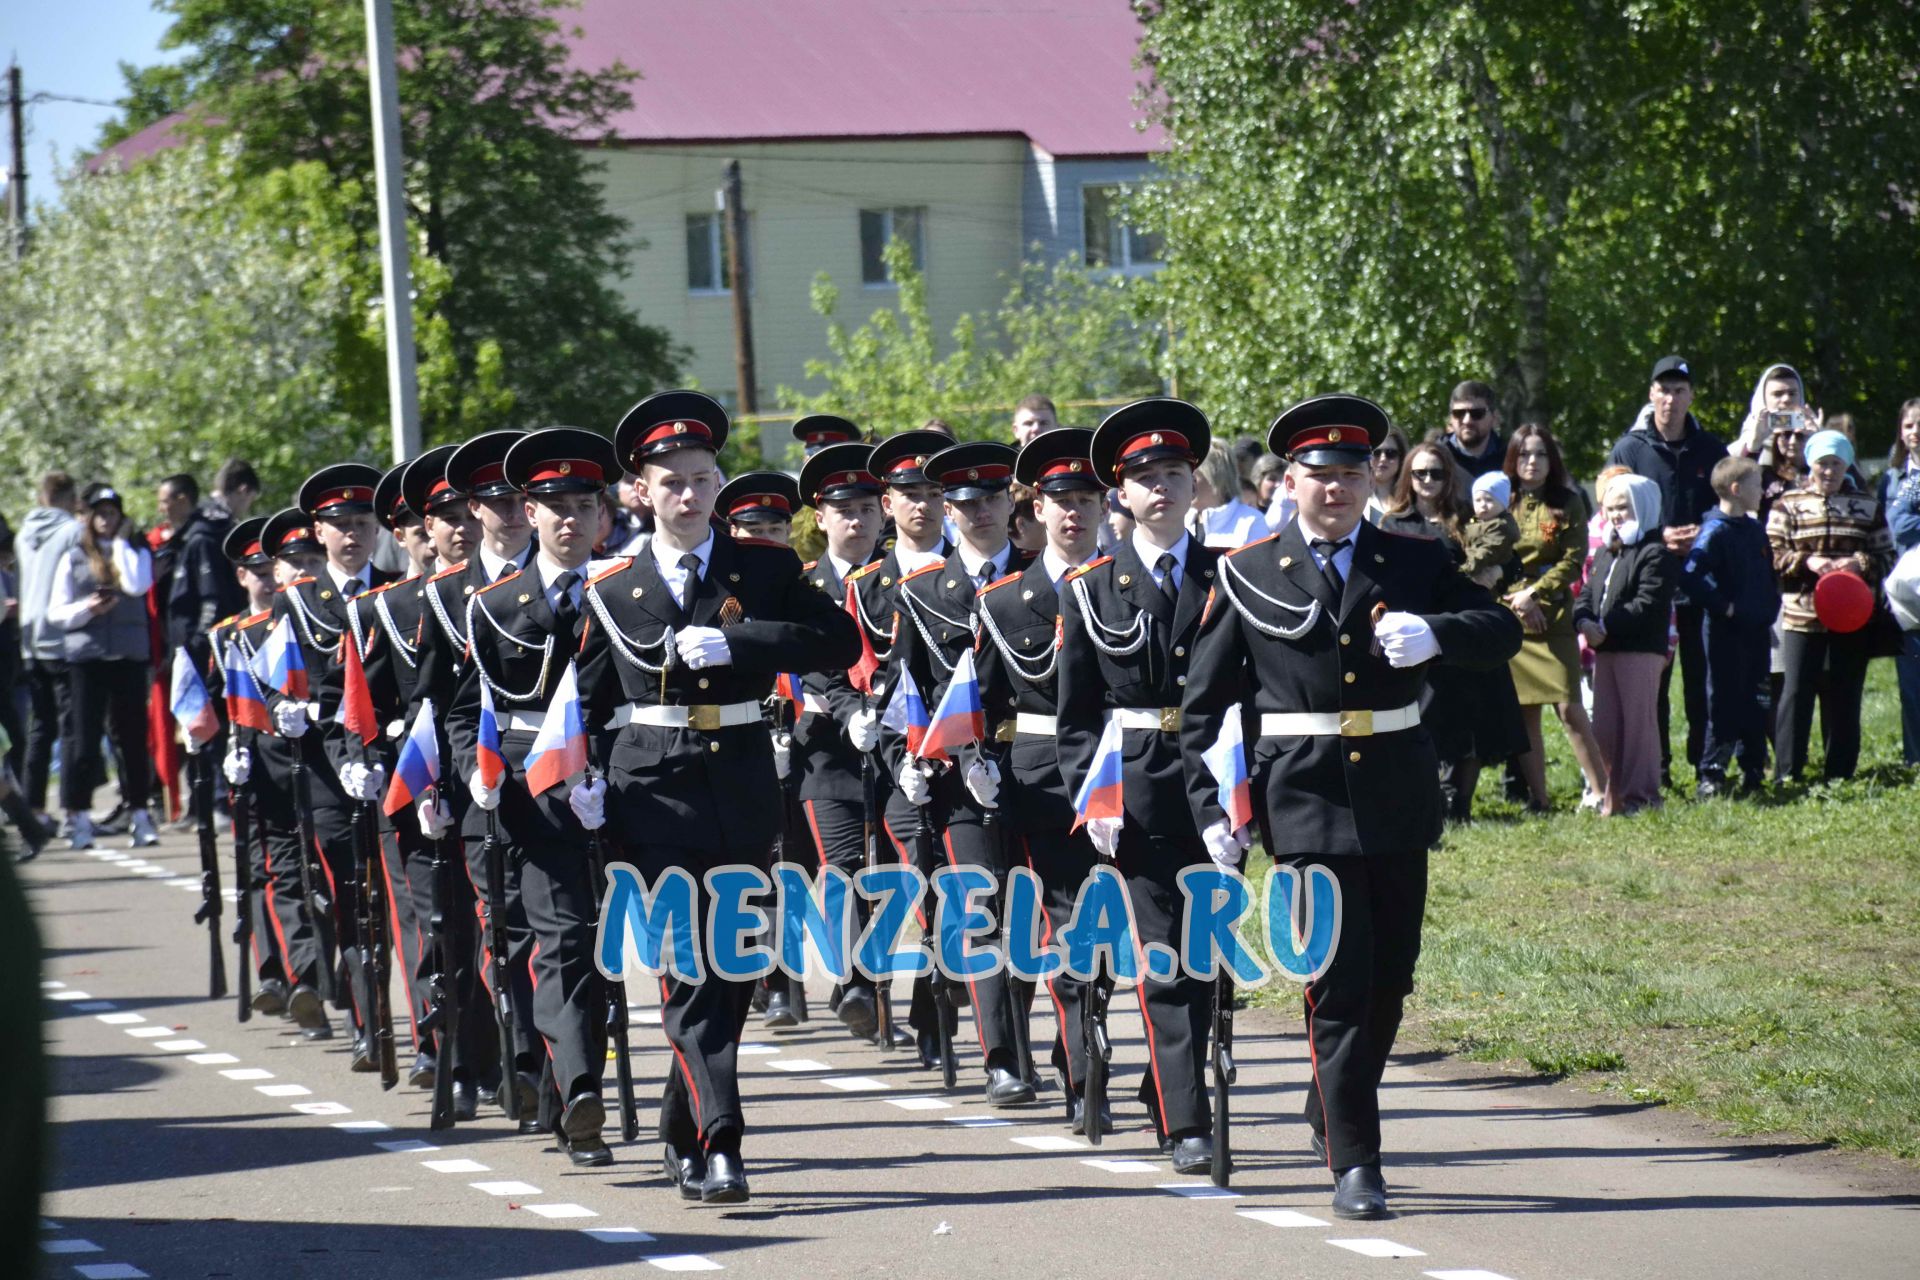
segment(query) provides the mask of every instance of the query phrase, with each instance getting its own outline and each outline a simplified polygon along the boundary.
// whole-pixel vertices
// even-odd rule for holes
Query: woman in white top
[[[153,846],[159,839],[147,807],[153,772],[145,731],[151,638],[145,597],[152,583],[152,560],[144,542],[126,519],[118,493],[107,485],[95,484],[82,495],[89,512],[73,549],[55,566],[46,616],[47,626],[63,630],[69,696],[62,728],[60,788],[74,850],[92,847],[94,834],[90,813],[94,789],[105,778],[101,747],[103,730],[111,740],[121,771],[122,796],[131,814],[133,847]]]

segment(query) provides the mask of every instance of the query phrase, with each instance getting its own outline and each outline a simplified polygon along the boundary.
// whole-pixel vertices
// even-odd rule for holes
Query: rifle
[[[1210,1177],[1213,1185],[1224,1188],[1228,1187],[1232,1168],[1230,1141],[1229,1087],[1236,1081],[1237,1071],[1232,1055],[1234,987],[1231,972],[1223,965],[1213,986],[1211,1064],[1214,1077],[1214,1102]]]
[[[508,967],[509,940],[506,923],[507,912],[505,882],[504,850],[499,839],[496,812],[485,811],[486,832],[482,852],[486,884],[486,921],[490,976],[499,1035],[502,1082],[499,1096],[507,1119],[520,1121],[519,1093],[515,1063],[515,1013],[509,988]]]
[[[638,1138],[638,1119],[629,1049],[629,1016],[624,983],[608,981],[606,985],[606,1025],[615,1053],[618,1098],[621,1114],[621,1129],[623,1140],[630,1143]],[[595,936],[598,937],[598,926],[605,882],[604,851],[599,828],[589,831],[589,863],[595,908]],[[587,774],[590,781],[597,775],[590,769]]]
[[[446,853],[449,839],[458,840],[457,833],[435,839],[431,867],[429,935],[435,965],[429,980],[430,1009],[420,1025],[423,1032],[436,1034],[440,1052],[430,1113],[430,1129],[444,1129],[454,1126],[452,1065],[460,1032],[460,1006],[454,994],[460,984],[457,959],[453,952],[447,914],[450,891],[448,884],[450,861]],[[511,1093],[515,1087],[510,1070],[506,1074],[506,1091]]]
[[[245,1023],[251,1019],[252,941],[253,937],[252,896],[254,887],[250,862],[250,848],[252,841],[251,818],[245,788],[231,786],[230,795],[234,844],[234,880],[238,894],[233,940],[237,946],[236,976],[238,1021]]]
[[[211,753],[203,748],[192,757],[192,802],[196,809],[202,877],[202,900],[194,916],[195,923],[208,925],[210,953],[209,999],[223,999],[228,992],[220,925],[222,910],[217,847],[213,823],[213,791],[211,773]]]
[[[313,826],[311,789],[301,738],[288,739],[292,752],[292,775],[299,838],[301,845],[299,862],[302,896],[312,922],[319,953],[315,988],[323,1000],[331,1003],[336,995],[333,958],[328,945],[332,932],[332,902],[324,886],[324,876],[316,873],[313,862],[318,855],[317,837]]]
[[[955,1008],[949,986],[950,980],[939,967],[937,960],[939,943],[937,937],[933,940],[936,959],[929,981],[936,1027],[936,1034],[942,1065],[943,1088],[952,1089],[956,1083],[956,1069],[953,1034],[948,1019],[949,1011]],[[917,806],[916,845],[916,858],[922,866],[932,866],[934,859],[932,824],[927,805]]]
[[[1107,1083],[1112,1049],[1105,1018],[1111,989],[1101,980],[1098,969],[1086,985],[1081,1006],[1081,1034],[1083,1042],[1084,1072],[1081,1094],[1085,1136],[1092,1146],[1101,1146],[1103,1133],[1101,1117],[1106,1108]]]
[[[395,1088],[398,1078],[389,994],[389,967],[383,858],[374,826],[372,806],[366,802],[357,802],[352,819],[359,885],[356,938],[368,998],[362,1008],[362,1018],[369,1021],[370,1048],[384,1089]]]
[[[1012,1047],[1016,1064],[1016,1072],[1022,1080],[1031,1081],[1035,1073],[1030,1055],[1028,1013],[1021,1004],[1018,987],[1010,973],[1005,976],[1012,1026]],[[1002,866],[1003,887],[998,914],[1004,919],[1006,906],[1011,900],[1010,878],[1014,863],[1005,827],[1001,821],[998,807],[982,806],[983,833],[998,855]],[[979,752],[982,761],[989,758],[983,748]],[[1002,770],[1003,781],[1011,771]]]

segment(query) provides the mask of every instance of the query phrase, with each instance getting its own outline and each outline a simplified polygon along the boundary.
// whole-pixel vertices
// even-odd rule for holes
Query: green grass
[[[1608,820],[1577,812],[1529,820],[1501,800],[1498,769],[1482,780],[1476,824],[1451,831],[1432,861],[1423,953],[1401,1046],[1438,1048],[1475,1060],[1517,1062],[1549,1075],[1589,1075],[1595,1088],[1694,1110],[1738,1133],[1774,1133],[1920,1160],[1920,787],[1900,759],[1897,695],[1890,662],[1876,662],[1867,688],[1864,765],[1854,781],[1771,792],[1764,800],[1697,803],[1671,794],[1664,811]],[[1564,809],[1579,792],[1564,740],[1549,716],[1550,777]],[[1297,1008],[1290,983],[1262,990],[1261,1002]]]

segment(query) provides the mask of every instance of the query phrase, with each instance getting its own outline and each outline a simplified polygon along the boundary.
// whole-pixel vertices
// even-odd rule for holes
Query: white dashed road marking
[[[524,1207],[529,1211],[544,1218],[556,1219],[585,1218],[599,1216],[596,1212],[581,1205],[572,1203],[559,1203],[557,1204],[529,1204]]]
[[[521,1196],[531,1196],[544,1194],[541,1189],[523,1181],[484,1181],[469,1183],[471,1187],[489,1195],[499,1197],[516,1195]]]
[[[1356,1238],[1352,1239],[1327,1239],[1326,1244],[1349,1250],[1367,1257],[1380,1258],[1405,1258],[1427,1256],[1422,1251],[1381,1238]]]
[[[437,1160],[421,1161],[422,1166],[434,1172],[451,1174],[462,1173],[478,1173],[491,1172],[491,1167],[469,1159],[445,1159]]]
[[[1324,1227],[1331,1225],[1325,1221],[1297,1211],[1286,1209],[1244,1209],[1236,1211],[1238,1215],[1273,1226],[1287,1228],[1312,1227]]]

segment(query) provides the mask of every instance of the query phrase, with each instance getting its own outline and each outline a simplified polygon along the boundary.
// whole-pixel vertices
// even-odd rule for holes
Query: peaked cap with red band
[[[874,447],[869,466],[872,473],[885,485],[917,485],[937,483],[926,469],[927,462],[936,454],[952,446],[954,442],[948,435],[928,430],[909,430],[887,438]]]
[[[946,499],[954,501],[968,501],[1004,491],[1011,486],[1016,452],[1010,445],[988,441],[977,441],[952,445],[930,458],[925,465],[925,471],[934,482],[941,485]]]
[[[1102,491],[1108,486],[1094,473],[1090,453],[1093,431],[1083,428],[1055,428],[1032,439],[1019,453],[1014,464],[1014,478],[1044,494],[1074,490]]]
[[[517,490],[505,479],[504,462],[507,451],[526,435],[525,431],[509,429],[484,433],[458,446],[445,462],[445,478],[448,485],[466,496],[483,499],[499,498],[513,494]]]
[[[231,563],[251,569],[262,570],[269,568],[273,558],[264,547],[263,535],[269,522],[267,517],[252,517],[234,525],[222,541],[222,552]]]
[[[1204,414],[1192,404],[1175,398],[1157,397],[1135,401],[1111,412],[1094,432],[1088,449],[1095,475],[1108,485],[1118,485],[1126,468],[1164,459],[1178,459],[1196,467],[1207,455],[1211,446],[1210,426]]]
[[[805,446],[805,452],[809,457],[820,449],[839,443],[861,441],[865,435],[858,426],[846,418],[829,414],[810,414],[800,418],[792,425],[792,436]]]
[[[812,454],[800,470],[798,490],[805,504],[816,507],[823,501],[881,494],[883,483],[872,469],[873,446],[853,441],[826,445]]]
[[[408,464],[400,463],[389,469],[381,478],[375,489],[374,504],[375,513],[386,528],[393,530],[406,521],[420,521],[420,513],[406,501],[403,492],[403,477]]]
[[[570,493],[596,493],[620,478],[622,472],[613,444],[597,432],[571,427],[554,427],[531,432],[509,447],[504,462],[505,480],[516,489],[531,496]]]
[[[270,557],[298,555],[324,555],[324,550],[313,531],[310,518],[296,506],[281,510],[267,519],[261,531],[260,542],[263,552]]]
[[[375,491],[382,478],[381,472],[372,466],[356,463],[339,463],[320,469],[306,479],[299,490],[295,505],[310,518],[319,519],[370,512],[374,510]]]
[[[1370,399],[1346,393],[1332,393],[1315,396],[1291,406],[1275,419],[1268,431],[1268,450],[1305,466],[1329,466],[1364,462],[1373,449],[1384,440],[1391,425],[1385,410]]]
[[[680,448],[702,448],[718,454],[729,434],[729,418],[723,406],[714,398],[698,391],[674,390],[647,397],[627,412],[614,432],[614,448],[628,470],[637,471],[646,459]]]
[[[722,487],[716,498],[715,513],[726,520],[743,523],[789,520],[800,504],[800,491],[795,479],[781,472],[760,471],[745,473],[732,479]]]
[[[464,512],[465,493],[448,482],[446,473],[449,461],[460,447],[456,445],[440,445],[426,451],[403,466],[400,482],[400,492],[407,508],[422,515],[432,514],[449,505],[459,504]]]

